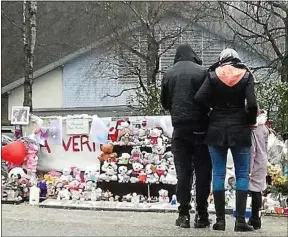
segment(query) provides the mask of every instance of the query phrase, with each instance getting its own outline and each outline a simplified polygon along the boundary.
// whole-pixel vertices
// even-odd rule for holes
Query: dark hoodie
[[[173,67],[165,73],[162,80],[161,101],[163,108],[170,111],[173,127],[187,127],[192,129],[196,132],[204,131],[207,129],[208,121],[208,117],[206,113],[200,110],[199,106],[195,104],[193,99],[205,79],[207,72],[202,66],[202,61],[188,44],[181,45],[177,48]]]

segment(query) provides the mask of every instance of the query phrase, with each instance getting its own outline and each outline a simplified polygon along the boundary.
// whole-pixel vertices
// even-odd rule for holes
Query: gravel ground
[[[2,205],[2,236],[247,236],[247,233],[233,233],[234,222],[232,217],[227,216],[227,226],[225,232],[221,232],[213,231],[212,228],[200,229],[183,229],[173,226],[177,214],[169,213],[151,213],[129,212],[95,211],[72,210],[58,209],[42,208],[25,205]],[[250,232],[248,236],[287,236],[287,218],[275,217],[263,217],[263,228],[258,231]]]

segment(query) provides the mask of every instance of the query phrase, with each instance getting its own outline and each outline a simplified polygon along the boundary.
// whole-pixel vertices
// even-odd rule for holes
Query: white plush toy
[[[122,153],[122,154],[118,161],[118,164],[128,164],[130,160],[130,154],[128,153]]]
[[[168,168],[167,172],[165,176],[162,180],[163,183],[168,184],[176,185],[177,183],[176,170],[175,165],[170,165]]]
[[[166,151],[166,146],[161,144],[155,144],[152,146],[152,150],[153,162],[155,164],[159,164],[164,157],[165,149]]]
[[[57,199],[60,200],[70,200],[71,194],[67,188],[64,188],[58,192],[58,194]]]
[[[120,183],[124,183],[122,182],[126,183],[129,182],[130,178],[130,176],[128,174],[128,170],[126,166],[120,166],[118,169],[118,182]]]
[[[132,170],[129,170],[128,174],[131,176],[130,181],[131,183],[135,183],[139,182],[139,173],[140,175],[142,168],[143,170],[143,166],[142,164],[138,162],[134,162],[132,165]]]
[[[139,140],[141,143],[141,145],[147,145],[148,142],[147,139],[148,141],[147,137],[149,134],[149,130],[147,128],[147,122],[146,120],[142,120],[141,123],[141,128],[139,130]]]
[[[135,205],[139,204],[140,200],[140,196],[138,195],[136,195],[138,194],[134,192],[132,195],[131,199],[131,203],[133,203]]]
[[[102,171],[106,172],[100,175],[100,179],[103,181],[109,182],[110,181],[117,181],[117,167],[116,163],[112,162],[107,162],[106,160],[102,166]]]
[[[142,158],[143,156],[142,162],[144,165],[149,164],[153,164],[155,163],[154,156],[152,153],[149,153],[145,151],[142,152]]]
[[[149,136],[150,142],[153,145],[157,144],[162,145],[163,143],[162,139],[160,138],[162,131],[157,128],[153,128],[150,132]]]
[[[169,203],[168,191],[163,189],[162,189],[158,191],[159,195],[159,202],[162,203]]]
[[[16,168],[11,169],[9,173],[8,174],[8,179],[13,180],[11,181],[18,180],[19,180],[23,178],[27,178],[27,174],[23,168],[19,167],[14,167]]]
[[[62,171],[62,176],[61,174],[60,179],[63,183],[63,181],[68,182],[72,181],[71,169],[67,168],[64,168]]]
[[[135,148],[134,146],[131,152],[131,159],[132,163],[138,161],[136,162],[140,162],[141,164],[142,160],[142,154],[139,146],[135,146]]]
[[[92,165],[94,166],[90,166],[86,168],[85,173],[85,181],[92,180],[92,181],[97,182],[99,180],[100,174],[100,167],[96,165]]]
[[[172,152],[170,151],[169,151],[165,153],[163,157],[164,161],[165,159],[168,165],[173,165],[174,163],[174,156]]]
[[[147,164],[145,168],[145,172],[147,176],[146,183],[155,183],[159,181],[159,177],[156,172],[156,167],[155,167],[151,164]]]

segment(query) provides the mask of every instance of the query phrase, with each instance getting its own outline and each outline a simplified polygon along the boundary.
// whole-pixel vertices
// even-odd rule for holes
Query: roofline
[[[35,79],[59,67],[76,58],[90,51],[95,48],[99,47],[105,43],[107,42],[107,40],[111,41],[111,36],[108,36],[86,47],[84,47],[50,64],[38,70],[33,73],[33,78]],[[8,92],[24,84],[24,77],[21,78],[1,88],[1,94],[7,93]]]

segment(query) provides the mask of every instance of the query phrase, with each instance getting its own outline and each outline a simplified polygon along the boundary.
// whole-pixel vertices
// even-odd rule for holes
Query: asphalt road
[[[129,212],[95,211],[69,210],[41,208],[24,205],[15,206],[11,205],[2,205],[2,236],[247,236],[247,233],[234,233],[233,228],[234,222],[232,217],[227,216],[227,227],[225,232],[221,232],[213,231],[212,228],[202,229],[181,229],[174,226],[176,214],[170,213],[151,213]],[[263,217],[263,229],[248,234],[250,236],[287,236],[287,218],[271,217]]]

